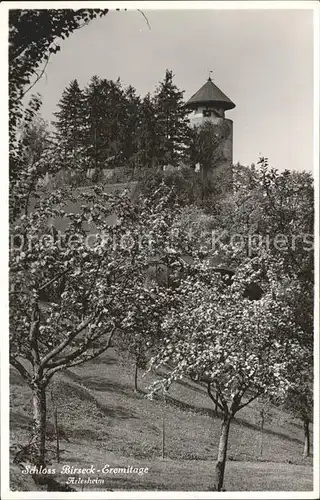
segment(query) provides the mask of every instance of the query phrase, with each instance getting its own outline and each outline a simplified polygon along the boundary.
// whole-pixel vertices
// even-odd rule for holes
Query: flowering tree
[[[229,266],[235,268],[241,263],[249,261],[255,270],[255,279],[275,282],[282,285],[284,299],[291,310],[294,320],[298,326],[296,334],[306,356],[303,363],[297,364],[295,368],[296,379],[300,381],[299,387],[288,395],[292,403],[294,398],[300,409],[297,412],[297,405],[293,403],[292,410],[304,420],[305,438],[307,444],[310,418],[312,412],[313,346],[314,338],[313,334],[314,280],[314,189],[312,176],[309,172],[279,171],[269,166],[267,158],[261,158],[258,165],[248,168],[236,166],[233,173],[234,187],[233,192],[220,201],[214,217],[215,221],[216,239],[215,251]]]
[[[145,288],[146,274],[154,256],[164,254],[168,245],[170,228],[168,202],[169,193],[158,191],[152,199],[131,201],[128,192],[113,196],[104,194],[102,187],[96,187],[93,192],[85,194],[80,191],[73,196],[71,192],[57,192],[41,198],[33,211],[22,215],[12,231],[13,247],[10,256],[10,362],[20,373],[29,385],[33,394],[33,410],[34,428],[32,445],[35,462],[43,465],[45,461],[46,390],[50,380],[57,371],[80,364],[101,354],[110,347],[114,333],[132,324],[132,318],[142,337],[148,326],[148,320],[152,324],[157,313],[159,298],[156,293],[149,293]],[[135,313],[138,298],[141,310],[148,304],[149,311],[154,310],[154,314],[144,318],[144,329],[140,328]],[[64,205],[72,199],[80,206],[77,213],[64,212]],[[63,234],[49,224],[50,220],[59,225],[63,221],[66,225]],[[116,216],[116,222],[111,225],[109,216]]]
[[[135,360],[134,383],[134,391],[138,392],[138,370],[147,368],[150,359],[160,346],[162,341],[162,331],[161,327],[162,321],[167,312],[174,304],[174,293],[164,285],[148,279],[145,282],[131,290],[126,290],[126,302],[125,307],[129,308],[129,312],[122,322],[118,337],[115,341],[116,345],[120,351],[125,351]]]
[[[174,366],[167,377],[151,386],[151,394],[161,388],[168,388],[171,382],[184,376],[190,376],[206,383],[209,397],[220,410],[222,417],[222,424],[215,472],[214,489],[221,491],[223,484],[229,431],[231,422],[237,412],[263,394],[284,396],[288,388],[294,386],[291,366],[304,357],[300,344],[292,333],[297,327],[292,318],[292,312],[285,301],[281,299],[281,290],[275,285],[269,288],[260,301],[252,301],[243,297],[245,282],[240,271],[234,278],[232,286],[227,286],[221,277],[202,267],[198,277],[189,277],[180,284],[180,305],[171,311],[163,323],[164,343],[153,360],[153,365],[158,367],[163,364]]]

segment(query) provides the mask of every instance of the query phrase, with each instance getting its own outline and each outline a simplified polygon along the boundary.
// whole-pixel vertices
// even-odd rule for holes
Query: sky
[[[93,75],[114,80],[119,77],[125,86],[131,84],[141,96],[153,91],[164,77],[166,68],[173,71],[176,85],[185,92],[186,100],[206,82],[210,69],[213,81],[236,105],[235,109],[226,112],[226,117],[234,121],[233,160],[247,166],[256,162],[260,154],[269,158],[269,163],[280,170],[313,170],[313,19],[311,10],[156,10],[143,9],[151,28],[138,10],[111,11],[103,18],[94,20],[61,43],[61,52],[51,57],[44,76],[33,88],[33,92],[39,92],[43,97],[42,115],[49,122],[64,89],[76,77],[81,87],[85,86]]]

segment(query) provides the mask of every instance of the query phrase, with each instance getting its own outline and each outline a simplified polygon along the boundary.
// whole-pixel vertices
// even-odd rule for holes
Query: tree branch
[[[211,391],[211,383],[209,380],[207,383],[207,392],[210,398],[214,403],[216,405],[219,407],[221,411],[224,411],[225,409],[222,405],[217,398],[214,397]]]
[[[107,350],[107,349],[111,347],[111,341],[116,328],[114,324],[109,336],[107,343],[102,347],[101,348],[90,355],[84,356],[84,357],[80,359],[76,359],[72,361],[63,362],[63,358],[61,361],[62,363],[49,370],[48,371],[44,377],[46,381],[49,381],[54,374],[58,371],[74,366],[76,366],[82,364],[87,361],[88,361],[97,357]]]
[[[13,291],[15,290],[11,291],[10,290],[9,295],[27,295],[28,297],[29,293],[28,292],[20,291]]]
[[[147,17],[142,10],[138,9],[137,8],[138,12],[140,12],[146,21],[147,25],[150,31],[151,29],[151,28]]]
[[[48,55],[44,66],[40,74],[36,76],[38,77],[36,79],[33,83],[33,84],[28,87],[22,94],[22,98],[32,89],[41,78],[45,71],[47,67],[50,57],[50,52],[49,55]]]
[[[66,273],[70,271],[70,269],[67,269],[57,275],[40,287],[38,291],[40,292],[42,291],[49,286],[58,279],[65,275]]]
[[[67,355],[51,363],[49,361],[46,365],[46,368],[50,369],[72,361],[77,357],[84,353],[86,350],[90,345],[92,343],[96,340],[97,340],[103,336],[101,333],[94,336],[90,336],[86,338],[84,342],[79,348]],[[111,331],[112,333],[115,327],[114,328],[114,325]]]
[[[29,384],[30,386],[32,379],[32,378],[28,371],[25,368],[13,355],[10,355],[10,363],[13,367],[17,369],[22,376]]]
[[[105,256],[107,252],[107,249],[102,255],[98,262],[94,277],[87,293],[84,298],[84,301],[88,301],[90,297],[90,295],[96,282],[101,265]],[[84,309],[83,314],[85,314],[86,313],[85,306]]]
[[[46,367],[48,362],[61,352],[70,342],[90,324],[94,319],[99,317],[101,314],[101,312],[96,312],[84,321],[81,322],[79,326],[68,335],[59,345],[45,356],[41,361],[40,365],[43,369]]]
[[[238,411],[240,410],[252,402],[256,399],[261,395],[263,394],[264,390],[260,390],[260,392],[259,390],[257,394],[256,392],[256,395],[251,398],[246,402],[241,405],[238,406]]]
[[[91,315],[87,320],[81,322],[77,329],[72,332],[54,349],[45,356],[40,363],[40,367],[43,368],[47,367],[47,363],[57,355],[80,333],[94,320],[100,318],[103,312],[100,310]],[[125,278],[119,293],[123,291],[126,285],[129,278],[128,274]],[[115,297],[111,297],[105,307],[110,305]]]

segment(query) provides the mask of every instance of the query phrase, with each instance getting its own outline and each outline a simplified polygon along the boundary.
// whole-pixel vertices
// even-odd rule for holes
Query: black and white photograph
[[[314,499],[319,498],[319,56],[319,1],[198,1],[105,2],[9,1],[1,3],[1,143],[4,162],[2,192],[1,351],[1,497],[5,499],[114,498],[277,498]]]

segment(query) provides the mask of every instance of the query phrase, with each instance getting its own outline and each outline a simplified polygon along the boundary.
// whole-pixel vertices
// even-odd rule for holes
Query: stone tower
[[[221,158],[218,166],[231,166],[233,161],[233,121],[225,117],[225,111],[235,108],[235,104],[215,85],[209,77],[206,83],[187,101],[186,105],[190,110],[190,114],[189,118],[191,127],[195,126],[199,126],[208,121],[218,126],[217,128],[221,133],[221,142],[219,145],[219,154]]]

